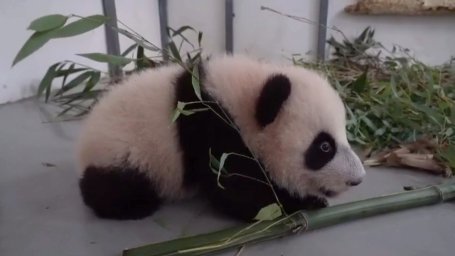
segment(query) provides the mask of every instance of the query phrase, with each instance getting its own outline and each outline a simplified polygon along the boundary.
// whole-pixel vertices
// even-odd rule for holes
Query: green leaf
[[[186,103],[178,101],[177,104],[177,106],[175,110],[174,111],[172,119],[172,123],[174,123],[179,117],[182,112],[180,111],[185,107]]]
[[[173,32],[172,36],[181,35],[184,31],[188,30],[192,30],[195,31],[195,29],[190,26],[186,25],[179,28],[180,29],[175,30],[169,27],[168,26],[168,30]]]
[[[32,21],[28,28],[29,30],[33,30],[39,32],[41,32],[58,28],[63,26],[67,20],[68,18],[69,17],[63,15],[57,14],[52,14],[54,15],[49,15],[41,17]]]
[[[449,128],[444,132],[445,136],[450,137],[453,133],[454,135],[454,131],[452,127]]]
[[[72,64],[68,69],[60,70],[59,69],[56,73],[56,77],[61,77],[63,76],[64,78],[69,75],[75,73],[83,71],[88,70],[87,68],[74,68],[75,64]]]
[[[211,154],[211,149],[209,149],[210,163],[211,168],[213,173],[216,174],[218,174],[219,166],[220,166],[220,162],[216,157]],[[226,169],[223,167],[222,169],[221,167],[221,171],[223,174],[227,174],[228,173]]]
[[[153,45],[149,42],[145,41],[145,39],[139,38],[135,35],[124,29],[119,28],[115,28],[113,27],[112,29],[123,35],[127,37],[146,49],[156,52],[158,52],[162,50],[158,47],[154,45]]]
[[[106,63],[123,66],[129,64],[133,59],[122,57],[124,56],[119,56],[101,53],[87,53],[85,54],[77,54],[77,55],[90,59],[94,61]]]
[[[432,108],[425,105],[413,104],[413,107],[427,115],[425,116],[427,117],[435,122],[435,123],[440,124],[443,122],[443,116]]]
[[[221,184],[220,179],[222,173],[226,174],[228,173],[224,166],[226,160],[229,155],[234,154],[232,153],[223,153],[219,161],[218,160],[211,152],[211,148],[209,148],[210,164],[211,165],[209,165],[213,173],[214,172],[217,176],[217,184],[220,188],[225,189],[225,187]]]
[[[61,63],[56,63],[51,66],[48,69],[45,75],[41,81],[39,86],[38,89],[38,95],[39,97],[43,95],[42,94],[46,89],[46,96],[45,100],[47,103],[50,94],[52,83],[52,82],[55,77],[55,73],[57,68],[60,64]]]
[[[52,31],[52,38],[59,38],[70,37],[82,34],[94,29],[104,24],[108,19],[108,17],[101,15],[93,15],[91,16],[85,17],[71,23],[70,23],[63,27]]]
[[[203,34],[204,33],[200,32],[198,34],[198,47],[201,48],[201,43]]]
[[[87,82],[83,92],[88,92],[92,90],[98,83],[100,81],[101,73],[97,71],[98,72],[92,72],[92,74],[90,78]]]
[[[223,153],[220,158],[218,169],[218,173],[222,172],[221,171],[224,167],[225,162],[229,155],[233,154],[231,153]]]
[[[61,70],[57,71],[57,77],[63,76],[61,87],[63,88],[69,75],[72,74],[83,71],[87,70],[87,68],[80,68],[74,69],[75,65],[76,64],[72,63],[69,68],[65,70]]]
[[[72,80],[67,84],[62,87],[56,94],[56,96],[58,96],[80,85],[86,80],[90,77],[92,76],[93,71],[88,71],[81,74]]]
[[[440,154],[448,163],[450,167],[454,170],[455,170],[455,145],[449,145],[446,149],[442,150],[441,150]]]
[[[179,52],[174,42],[172,41],[170,42],[169,42],[168,46],[170,51],[175,59],[180,63],[182,63],[182,60]]]
[[[25,43],[19,51],[14,60],[12,66],[16,64],[39,49],[51,39],[74,36],[84,33],[96,28],[101,25],[104,24],[107,19],[105,16],[99,15],[93,15],[79,20],[71,23],[63,27],[57,29],[39,32],[35,32]]]
[[[176,30],[171,29],[173,28],[168,28],[168,32],[173,31],[173,34],[171,35],[168,33],[170,37],[175,37],[177,35],[181,37],[182,39],[182,43],[185,42],[187,42],[190,46],[194,48],[194,46],[191,42],[191,41],[186,38],[183,34],[183,32],[187,30],[191,30],[195,32],[196,32],[196,30],[190,26],[183,26]]]
[[[134,50],[134,48],[135,50],[137,46],[138,48],[138,44],[136,43],[133,44],[126,49],[121,55],[121,56],[125,56],[124,57]]]
[[[386,128],[384,127],[381,128],[376,130],[374,134],[374,136],[381,136],[386,132]]]
[[[258,213],[254,219],[260,221],[264,221],[273,220],[281,216],[282,216],[282,212],[280,207],[279,207],[277,203],[273,203],[261,209]]]
[[[35,32],[24,44],[17,54],[13,62],[12,66],[13,66],[19,62],[39,49],[51,39],[50,34],[51,30],[47,32]]]
[[[103,90],[89,90],[91,91],[86,91],[78,92],[59,97],[56,101],[60,102],[62,101],[64,102],[60,105],[68,105],[73,102],[77,100],[87,100],[99,98],[99,95],[105,91]]]
[[[154,67],[154,62],[146,57],[144,53],[144,49],[142,46],[138,46],[137,49],[136,61],[135,62],[137,71],[138,70],[140,70],[151,67]]]
[[[367,79],[368,69],[363,73],[352,83],[352,87],[353,91],[354,91],[360,94],[360,93],[364,92],[367,88],[367,83],[368,83]]]
[[[198,112],[201,112],[210,110],[210,108],[195,108],[187,110],[184,109],[187,104],[187,103],[182,102],[178,101],[177,104],[177,106],[172,115],[172,123],[176,121],[179,117],[181,114],[187,116],[189,116]]]
[[[364,123],[372,130],[370,131],[376,131],[378,129],[368,117],[364,116],[360,118],[363,122]]]
[[[199,100],[202,100],[201,94],[200,83],[199,76],[199,72],[198,65],[195,65],[192,72],[192,83],[193,89],[195,93]]]

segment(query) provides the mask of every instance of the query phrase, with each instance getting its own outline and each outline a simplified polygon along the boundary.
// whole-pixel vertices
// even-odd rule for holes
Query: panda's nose
[[[359,185],[362,181],[362,179],[357,179],[359,180],[354,180],[348,181],[347,180],[346,185],[351,186],[355,186]]]

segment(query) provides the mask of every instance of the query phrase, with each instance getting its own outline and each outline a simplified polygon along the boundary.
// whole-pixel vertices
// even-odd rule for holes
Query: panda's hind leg
[[[151,180],[143,173],[133,168],[107,167],[100,167],[88,166],[85,171],[79,182],[79,185],[84,203],[91,208],[98,217],[102,218],[123,220],[134,219],[140,219],[148,216],[157,210],[161,203],[161,201]]]

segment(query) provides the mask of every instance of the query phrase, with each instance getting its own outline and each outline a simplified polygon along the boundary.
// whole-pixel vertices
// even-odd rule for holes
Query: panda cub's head
[[[276,184],[296,195],[304,196],[310,194],[321,196],[333,197],[353,186],[360,184],[365,174],[364,168],[360,160],[349,145],[346,134],[345,109],[342,101],[338,94],[330,85],[326,79],[313,71],[297,67],[289,66],[265,68],[250,79],[257,79],[262,72],[263,79],[258,86],[257,97],[254,106],[255,131],[244,136],[254,152],[259,156],[270,176]]]

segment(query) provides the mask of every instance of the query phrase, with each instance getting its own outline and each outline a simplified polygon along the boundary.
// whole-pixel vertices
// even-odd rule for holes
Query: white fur
[[[340,97],[330,85],[325,78],[313,71],[291,65],[274,65],[269,63],[256,61],[246,57],[239,56],[233,57],[226,56],[213,59],[207,67],[207,79],[206,86],[211,94],[220,100],[223,106],[227,108],[240,128],[242,136],[251,150],[263,159],[266,168],[277,183],[290,191],[303,196],[309,193],[317,194],[322,185],[339,192],[346,189],[346,181],[350,178],[358,179],[364,176],[364,170],[355,154],[347,158],[357,164],[345,164],[345,168],[336,168],[332,169],[330,165],[318,171],[305,170],[303,157],[306,150],[316,135],[322,130],[330,133],[341,147],[349,148],[345,128],[345,109]],[[262,130],[254,119],[256,103],[264,84],[268,77],[275,73],[287,75],[291,82],[291,93],[274,122],[267,126]],[[356,167],[351,171],[346,169],[351,167]]]
[[[177,139],[177,132],[176,125],[171,122],[172,112],[175,108],[175,88],[173,84],[174,78],[180,74],[181,68],[174,65],[145,71],[130,77],[125,81],[114,88],[94,107],[86,122],[79,145],[79,159],[82,170],[89,165],[102,166],[110,166],[121,165],[123,161],[128,161],[132,167],[136,167],[145,172],[156,182],[161,196],[167,199],[177,199],[189,193],[182,189],[183,174],[182,169],[182,154]]]
[[[364,176],[364,171],[355,158],[349,155],[350,149],[346,138],[344,105],[336,92],[323,77],[312,71],[290,65],[285,66],[275,65],[240,56],[222,56],[211,59],[205,66],[206,80],[204,85],[208,92],[227,109],[241,130],[241,135],[252,152],[262,158],[266,167],[274,181],[291,192],[304,196],[308,193],[318,193],[318,189],[323,186],[339,191],[346,189],[346,178],[358,178]],[[80,142],[79,158],[82,170],[89,165],[106,166],[120,164],[125,160],[148,174],[160,189],[160,196],[166,199],[178,199],[189,193],[182,188],[183,173],[182,156],[178,142],[176,125],[171,123],[171,115],[174,109],[175,88],[173,83],[182,69],[177,66],[169,66],[143,72],[130,78],[107,94],[93,110],[87,120]],[[292,86],[290,95],[274,122],[261,130],[254,118],[257,100],[267,78],[274,73],[284,74],[290,79]],[[304,154],[316,134],[322,130],[329,132],[347,153],[336,157],[327,167],[315,172],[304,168]],[[334,163],[344,168],[335,168]],[[346,171],[352,167],[354,171]]]

